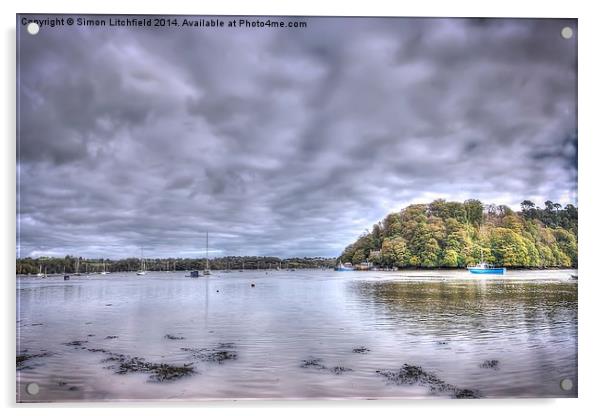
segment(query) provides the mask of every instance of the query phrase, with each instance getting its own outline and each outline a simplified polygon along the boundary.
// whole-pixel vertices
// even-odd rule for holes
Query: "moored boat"
[[[141,248],[140,266],[140,270],[138,270],[135,275],[142,276],[146,275],[146,268],[144,256],[143,252],[143,248]]]
[[[473,274],[487,274],[502,275],[506,273],[506,268],[502,267],[496,267],[484,262],[483,257],[483,251],[481,248],[481,262],[475,266],[471,266],[467,267],[468,271]]]
[[[205,257],[206,262],[205,267],[203,271],[203,275],[207,276],[211,274],[209,266],[208,253],[208,230],[206,233],[206,259]]]
[[[42,273],[42,265],[39,265],[39,271],[36,276],[41,278],[45,278],[46,276],[46,272]]]
[[[470,273],[475,274],[491,274],[502,275],[506,273],[506,268],[502,267],[495,267],[488,264],[489,263],[482,262],[475,266],[469,267],[467,268]]]
[[[352,265],[352,264],[347,262],[343,264],[342,262],[338,262],[340,263],[335,267],[335,271],[354,271],[355,269]]]

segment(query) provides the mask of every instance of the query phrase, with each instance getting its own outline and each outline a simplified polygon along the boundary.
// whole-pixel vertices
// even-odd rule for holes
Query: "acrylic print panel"
[[[28,15],[17,15],[18,178],[16,392],[19,403],[43,401],[385,398],[443,398],[577,397],[577,139],[576,116],[577,21],[572,19],[497,19],[190,16]]]

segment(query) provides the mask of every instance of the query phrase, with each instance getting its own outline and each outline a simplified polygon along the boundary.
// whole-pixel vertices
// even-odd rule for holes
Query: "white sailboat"
[[[106,270],[106,264],[104,260],[103,261],[103,271],[99,274],[104,275],[111,273]]]
[[[39,271],[36,276],[41,278],[45,278],[46,277],[45,273],[42,273],[42,266],[40,263],[39,267]]]
[[[203,271],[203,275],[209,275],[212,273],[210,273],[208,257],[208,232],[206,232],[206,263],[205,268]]]
[[[79,268],[80,266],[80,260],[79,256],[76,260],[75,269],[75,276],[80,276]]]
[[[64,264],[63,269],[63,274],[64,280],[70,280],[70,276],[66,273],[66,267]]]
[[[140,269],[136,274],[140,276],[142,276],[146,275],[146,269],[144,256],[143,252],[143,248],[141,248],[141,256],[140,260],[141,264]]]

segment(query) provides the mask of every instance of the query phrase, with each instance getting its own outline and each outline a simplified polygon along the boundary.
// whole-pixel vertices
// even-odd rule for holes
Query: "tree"
[[[392,238],[385,238],[382,248],[382,257],[384,262],[389,266],[404,267],[409,264],[409,253],[407,249],[407,245],[405,241],[402,237],[394,237]]]
[[[355,265],[359,264],[365,261],[366,259],[365,253],[363,251],[359,250],[355,252],[352,258],[352,263]]]
[[[449,248],[444,251],[441,265],[445,267],[458,267],[458,255],[456,251],[452,249]]]
[[[473,225],[480,226],[483,222],[483,205],[480,200],[472,199],[464,201],[464,205],[466,213],[466,217],[468,222]]]
[[[521,208],[523,212],[526,212],[535,207],[535,205],[532,201],[528,200],[524,200],[521,204]]]
[[[341,256],[342,260],[357,263],[365,260],[373,250],[381,250],[381,264],[400,267],[463,267],[480,261],[482,248],[485,261],[507,267],[576,267],[578,259],[577,246],[578,208],[569,203],[564,209],[556,203],[546,200],[546,209],[539,209],[532,201],[524,200],[521,204],[522,211],[515,213],[506,205],[483,205],[480,201],[472,199],[461,203],[444,201],[440,199],[428,204],[413,204],[397,213],[390,214],[345,249]]]

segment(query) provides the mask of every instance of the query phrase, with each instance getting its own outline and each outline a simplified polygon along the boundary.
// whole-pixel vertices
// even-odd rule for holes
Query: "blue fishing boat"
[[[335,267],[335,271],[354,271],[355,269],[352,265],[351,263],[345,263],[339,262],[339,264]]]
[[[506,268],[500,267],[493,267],[490,265],[486,263],[480,263],[477,265],[472,267],[468,267],[469,272],[473,274],[490,274],[501,275],[505,274],[506,270]]]
[[[475,266],[467,267],[468,271],[473,274],[487,274],[502,275],[506,273],[506,268],[502,267],[494,267],[483,261],[483,251],[481,248],[481,262]]]

